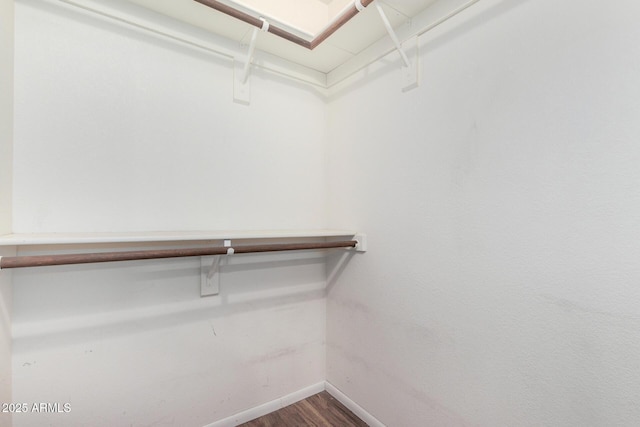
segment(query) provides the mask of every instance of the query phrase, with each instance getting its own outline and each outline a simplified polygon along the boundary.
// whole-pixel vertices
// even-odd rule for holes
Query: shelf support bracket
[[[215,255],[213,256],[205,256],[201,257],[201,297],[210,296],[219,294],[220,284],[220,264],[222,255]],[[227,255],[231,255],[235,252],[231,245],[231,240],[224,240],[224,247],[227,247]]]
[[[261,28],[254,27],[250,41],[248,51],[245,59],[244,64],[234,61],[234,101],[240,103],[248,105],[250,104],[250,84],[249,79],[251,62],[252,62],[259,31],[268,32],[269,24],[264,18],[260,18],[263,24]]]
[[[355,251],[358,252],[366,252],[367,250],[367,238],[366,234],[357,234],[352,238],[357,241],[357,246],[356,244]]]
[[[401,44],[379,1],[375,1],[374,3],[384,25],[386,30],[400,55],[403,62],[402,72],[403,74],[403,85],[402,90],[407,91],[418,87],[419,77],[418,62],[418,49],[417,36],[415,36],[405,42],[405,47]],[[405,49],[410,52],[411,60],[405,51]]]
[[[219,294],[220,275],[219,268],[221,255],[216,255],[214,256],[207,256],[201,257],[201,297],[215,295]]]

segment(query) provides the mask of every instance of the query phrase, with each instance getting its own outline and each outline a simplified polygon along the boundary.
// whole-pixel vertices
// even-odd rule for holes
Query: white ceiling
[[[348,60],[387,34],[376,8],[372,4],[359,13],[331,36],[312,51],[268,33],[259,33],[256,48],[323,73],[327,73]],[[310,40],[330,23],[334,19],[336,14],[353,3],[349,0],[283,0],[266,2],[262,0],[236,0],[234,6],[257,17],[263,16],[277,21],[277,25],[306,39]],[[192,0],[127,0],[131,2],[243,44],[248,44],[254,27]],[[411,23],[409,20],[437,0],[390,0],[382,3],[383,9],[394,28]],[[267,3],[279,6],[269,9],[263,6]]]

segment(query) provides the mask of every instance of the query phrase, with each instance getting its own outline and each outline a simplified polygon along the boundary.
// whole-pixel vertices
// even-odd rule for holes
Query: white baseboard
[[[333,397],[340,402],[371,427],[386,427],[385,425],[339,390],[329,382],[320,382],[266,403],[244,411],[229,417],[204,426],[205,427],[234,427],[238,425],[255,419],[295,403],[313,395],[326,390]]]
[[[275,411],[304,399],[325,390],[325,382],[320,382],[266,403],[244,411],[227,418],[215,422],[204,427],[233,427],[252,420]]]
[[[325,382],[325,389],[328,393],[354,413],[357,416],[371,427],[387,427],[363,408],[356,403],[339,390],[329,382]]]

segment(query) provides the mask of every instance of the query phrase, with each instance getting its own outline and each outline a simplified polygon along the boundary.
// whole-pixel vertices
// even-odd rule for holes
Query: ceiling
[[[323,73],[327,73],[339,66],[387,34],[374,3],[356,15],[327,39],[312,50],[292,43],[273,34],[260,32],[255,48]],[[268,2],[261,0],[226,0],[223,2],[256,17],[263,17],[282,28],[308,40],[312,39],[329,25],[347,8],[352,8],[353,0],[272,0]],[[128,0],[128,1],[243,44],[248,44],[254,27],[246,23],[192,0]],[[387,0],[381,5],[394,29],[404,25],[409,25],[411,18],[425,9],[437,0]]]

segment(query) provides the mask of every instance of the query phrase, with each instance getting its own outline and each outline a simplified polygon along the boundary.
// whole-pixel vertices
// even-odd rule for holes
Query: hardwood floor
[[[240,425],[240,427],[300,427],[307,426],[330,427],[367,427],[366,423],[360,419],[348,409],[325,391],[323,391],[306,399],[246,423]]]

